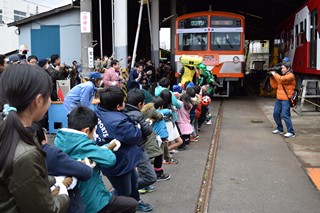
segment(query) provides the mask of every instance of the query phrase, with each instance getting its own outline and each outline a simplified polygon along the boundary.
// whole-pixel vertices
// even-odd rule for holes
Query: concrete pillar
[[[159,43],[160,45],[159,38],[159,32],[160,28],[159,23],[160,25],[159,18],[159,0],[152,0],[151,5],[151,11],[152,29],[152,37],[153,43],[152,50],[151,50],[154,57],[154,63],[156,68],[159,67]]]
[[[127,48],[128,44],[128,38],[127,33],[128,35],[127,26],[127,0],[115,0],[114,3],[114,41],[113,41],[115,45],[115,58],[119,60],[120,60],[120,66],[126,68],[127,66],[127,62],[128,52]]]
[[[177,15],[176,12],[176,0],[172,1],[171,2],[171,8],[170,6],[171,15],[175,15],[174,16],[170,21],[171,32],[170,49],[170,57],[171,65],[174,66],[175,64],[175,41],[176,29],[175,20]]]
[[[84,0],[80,1],[80,9],[81,13],[83,12],[87,12],[88,16],[84,17],[81,14],[84,23],[80,23],[81,25],[81,54],[82,74],[84,76],[89,76],[89,72],[93,70],[93,67],[89,67],[89,58],[88,49],[92,48],[92,5],[91,0]]]

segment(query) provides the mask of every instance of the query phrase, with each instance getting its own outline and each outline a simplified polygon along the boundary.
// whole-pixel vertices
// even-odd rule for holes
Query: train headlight
[[[239,63],[240,62],[240,58],[238,56],[234,56],[233,59],[233,63]]]

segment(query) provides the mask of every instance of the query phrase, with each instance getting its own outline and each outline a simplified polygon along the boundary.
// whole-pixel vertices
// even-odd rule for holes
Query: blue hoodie
[[[110,111],[103,108],[97,105],[96,112],[98,119],[98,123],[96,131],[98,137],[96,141],[98,145],[103,145],[110,142],[111,140],[116,139],[120,141],[121,145],[120,149],[115,153],[117,159],[117,163],[113,167],[107,168],[101,168],[102,173],[107,176],[119,176],[127,173],[135,169],[142,155],[143,150],[137,145],[142,135],[141,130],[136,126],[134,122],[129,116],[122,112],[118,111]]]
[[[168,137],[168,133],[165,120],[163,118],[162,120],[153,122],[152,127],[153,127],[153,131],[163,139],[169,138]],[[156,111],[161,112],[159,113],[163,114],[163,116],[168,117],[172,115],[171,111],[168,109],[160,109]]]
[[[100,173],[100,168],[106,168],[114,166],[116,162],[116,158],[114,154],[111,150],[97,146],[94,141],[90,139],[86,133],[79,131],[67,128],[63,128],[58,131],[54,143],[57,147],[67,154],[72,158],[76,160],[81,159],[88,158],[94,161],[97,165],[93,169],[93,174],[91,178],[86,181],[78,181],[78,185],[83,202],[86,206],[86,212],[90,213],[99,211],[107,205],[111,199],[112,195],[106,188],[102,180]]]

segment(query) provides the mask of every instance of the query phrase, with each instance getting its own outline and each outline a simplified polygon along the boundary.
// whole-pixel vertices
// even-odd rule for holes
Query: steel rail
[[[208,212],[208,206],[210,199],[212,186],[214,171],[216,155],[218,144],[220,133],[221,126],[222,122],[223,108],[223,100],[221,100],[218,111],[216,120],[215,125],[214,133],[213,133],[209,150],[206,164],[202,179],[202,180],[198,196],[198,198],[194,212],[197,213],[204,213]]]

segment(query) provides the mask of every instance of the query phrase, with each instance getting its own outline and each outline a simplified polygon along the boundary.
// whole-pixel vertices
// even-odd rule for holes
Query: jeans
[[[275,103],[273,115],[273,117],[277,125],[277,129],[282,132],[283,132],[283,126],[281,120],[282,119],[283,119],[286,125],[287,129],[288,132],[294,134],[295,134],[292,124],[291,117],[290,108],[290,104],[288,100],[277,100]]]
[[[145,150],[143,153],[137,166],[138,170],[138,189],[140,189],[148,186],[156,182],[157,180],[157,176],[151,163],[148,155]]]
[[[138,175],[136,170],[134,168],[133,170],[127,173],[120,176],[107,176],[110,182],[114,188],[116,192],[115,194],[119,196],[123,196],[135,198],[137,202],[138,201],[140,200],[140,196],[138,190]]]

